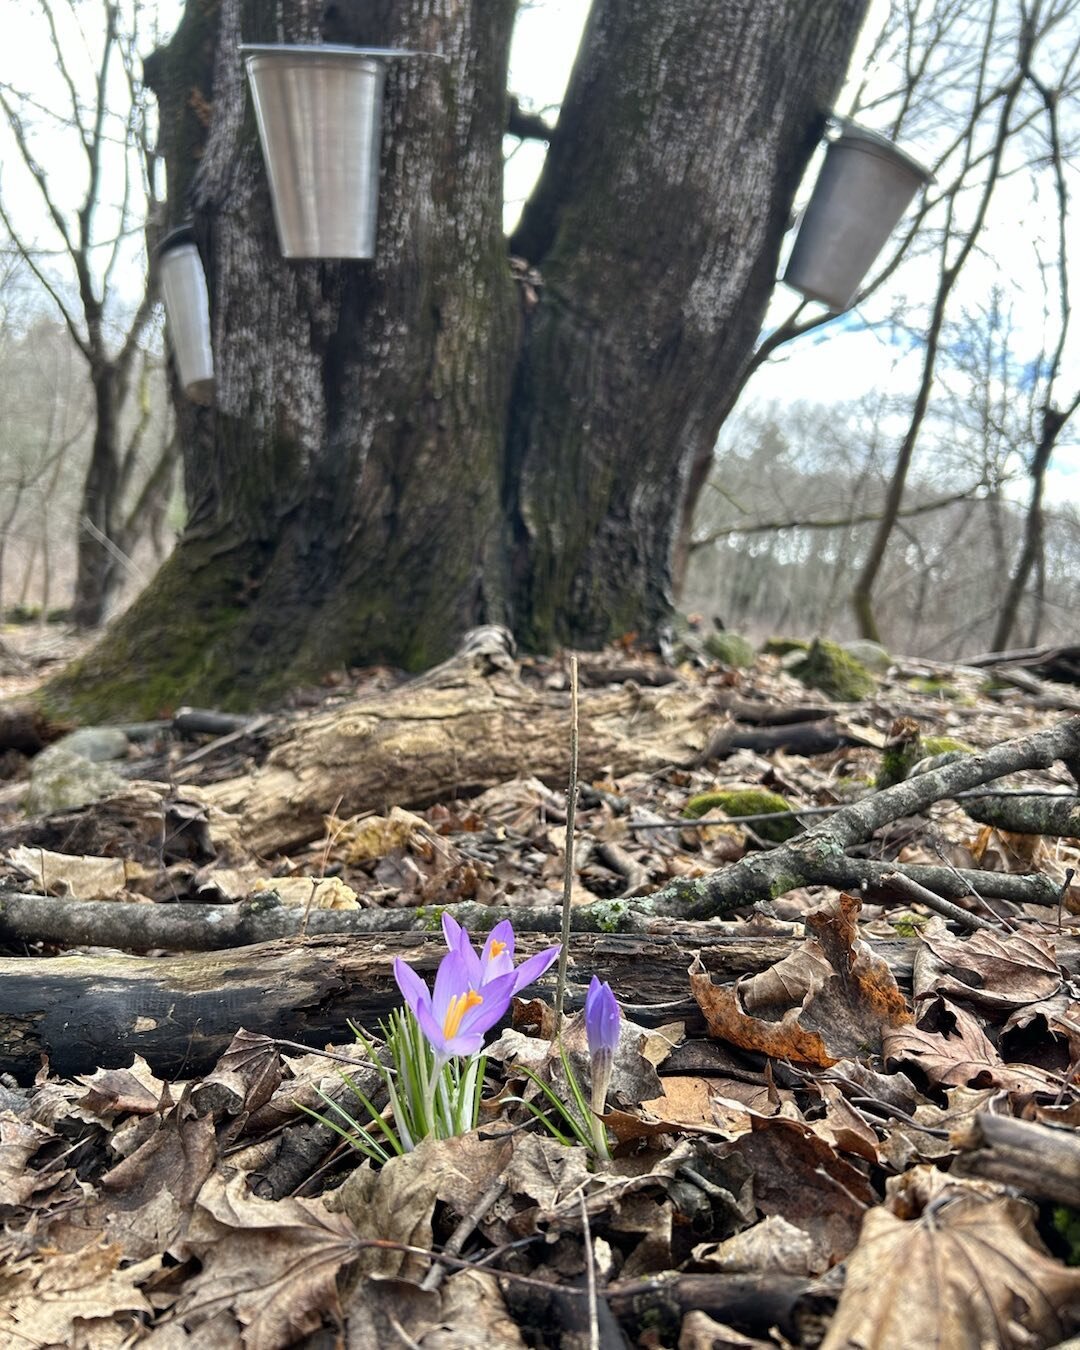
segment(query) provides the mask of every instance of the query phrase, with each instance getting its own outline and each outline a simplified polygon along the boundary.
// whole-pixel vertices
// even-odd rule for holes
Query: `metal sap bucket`
[[[929,171],[885,137],[851,123],[843,123],[840,135],[828,145],[825,161],[807,207],[783,278],[785,283],[809,299],[821,301],[835,311],[845,310],[851,303],[863,279],[919,187],[933,179]]]
[[[281,251],[286,258],[371,258],[375,254],[384,84],[387,58],[411,54],[393,49],[371,49],[326,45],[242,45],[269,182]]]
[[[212,405],[214,396],[214,369],[210,333],[209,300],[205,274],[191,226],[183,226],[172,231],[164,238],[157,250],[158,284],[165,307],[167,327],[180,381],[189,399],[204,406]]]

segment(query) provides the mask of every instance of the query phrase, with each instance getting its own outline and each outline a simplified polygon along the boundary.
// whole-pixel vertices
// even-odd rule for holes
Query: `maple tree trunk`
[[[480,621],[506,622],[528,646],[595,645],[630,630],[654,636],[670,612],[670,552],[687,456],[718,431],[724,392],[759,332],[794,191],[834,101],[866,0],[685,0],[595,0],[543,175],[510,246],[543,274],[536,301],[512,281],[502,223],[502,146],[513,0],[386,0],[378,7],[338,2],[329,26],[313,0],[287,0],[274,11],[238,0],[189,4],[175,39],[147,67],[160,102],[174,221],[191,214],[207,265],[216,366],[216,408],[181,416],[192,517],[181,544],[142,599],[49,695],[90,715],[155,711],[182,700],[240,707],[336,666],[384,661],[419,670],[449,655],[462,631]],[[281,258],[237,47],[240,41],[312,42],[324,37],[442,53],[389,64],[377,257],[371,262],[290,262]]]

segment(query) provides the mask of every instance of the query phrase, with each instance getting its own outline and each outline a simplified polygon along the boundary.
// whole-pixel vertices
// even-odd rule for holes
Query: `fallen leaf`
[[[426,1350],[522,1350],[526,1347],[517,1326],[507,1311],[495,1277],[483,1271],[463,1270],[450,1275],[437,1292],[427,1292],[403,1280],[364,1279],[355,1283],[345,1307],[349,1347],[366,1348],[420,1345]]]
[[[320,878],[298,876],[265,880],[254,889],[253,895],[275,892],[283,904],[315,910],[352,910],[360,908],[356,892],[336,877]]]
[[[270,1037],[241,1028],[237,1033],[211,1073],[192,1090],[192,1103],[200,1114],[237,1116],[242,1112],[253,1113],[271,1099],[283,1077],[283,1068],[276,1044]]]
[[[1027,1064],[1005,1064],[972,1015],[941,998],[923,1013],[933,1011],[940,1030],[933,1030],[924,1024],[893,1027],[886,1032],[882,1053],[888,1063],[912,1064],[921,1069],[932,1083],[957,1086],[987,1087],[993,1085],[1008,1091],[1057,1091],[1059,1084],[1055,1076]]]
[[[346,1216],[330,1212],[322,1201],[291,1198],[267,1202],[249,1195],[242,1177],[225,1183],[218,1174],[210,1176],[199,1195],[183,1247],[201,1263],[201,1270],[188,1280],[170,1318],[181,1321],[193,1335],[193,1343],[206,1343],[200,1333],[207,1320],[226,1307],[241,1328],[245,1350],[284,1350],[327,1322],[340,1328],[342,1321],[337,1282],[339,1273],[357,1259],[361,1249],[360,1240]]]
[[[510,1136],[481,1139],[476,1132],[444,1140],[422,1139],[414,1151],[392,1159],[376,1172],[363,1167],[353,1172],[337,1193],[327,1198],[328,1208],[347,1214],[357,1232],[428,1250],[432,1245],[432,1214],[439,1199],[461,1214],[469,1213],[494,1179],[504,1174],[511,1157]],[[431,1262],[416,1254],[386,1248],[361,1251],[357,1267],[365,1276],[421,1281]]]
[[[139,1320],[150,1316],[154,1310],[138,1285],[162,1266],[160,1256],[120,1269],[124,1253],[120,1245],[96,1240],[74,1253],[49,1253],[47,1257],[7,1264],[0,1276],[0,1337],[10,1346],[64,1347],[68,1350],[98,1350],[130,1338]]]
[[[1039,935],[1020,932],[1000,933],[981,930],[961,939],[944,932],[924,933],[914,956],[913,987],[916,1004],[920,998],[945,995],[985,1008],[1010,1010],[1054,996],[1062,986],[1062,978],[1053,943]]]
[[[675,1122],[685,1127],[694,1127],[704,1124],[713,1125],[713,1118],[711,1097],[717,1092],[717,1081],[694,1076],[667,1076],[661,1079],[663,1091],[659,1097],[641,1102],[643,1109],[668,1122]]]
[[[181,1101],[137,1148],[101,1178],[98,1198],[87,1207],[88,1216],[105,1230],[110,1238],[123,1243],[125,1254],[142,1258],[170,1249],[186,1231],[196,1197],[219,1160],[212,1117],[195,1117],[190,1107]]]
[[[854,1346],[887,1346],[891,1350],[980,1350],[991,1345],[1006,1350],[1054,1345],[1073,1329],[1080,1306],[1080,1273],[1049,1259],[1035,1231],[1032,1208],[1022,1201],[961,1190],[942,1193],[914,1218],[904,1219],[884,1205],[868,1212],[858,1246],[848,1259],[846,1281],[836,1314],[830,1325],[821,1350],[848,1350]]]
[[[147,870],[138,863],[121,858],[63,854],[36,847],[19,845],[10,849],[6,857],[17,871],[29,879],[37,889],[47,894],[77,900],[108,900],[121,898],[129,885],[136,884],[147,877]]]
[[[831,1144],[840,1152],[863,1158],[867,1162],[875,1165],[879,1162],[877,1134],[864,1117],[851,1105],[837,1083],[822,1081],[818,1087],[826,1107],[825,1116],[807,1121],[816,1134]]]
[[[747,1335],[725,1324],[720,1323],[701,1311],[697,1310],[688,1313],[682,1322],[677,1350],[774,1350],[775,1341],[764,1341]]]
[[[129,1069],[99,1070],[90,1075],[80,1075],[78,1081],[86,1086],[87,1092],[79,1101],[80,1106],[101,1120],[110,1120],[120,1114],[151,1114],[158,1109],[166,1089],[166,1083],[154,1075],[147,1062],[136,1054]]]
[[[761,974],[740,980],[732,987],[713,985],[698,959],[690,969],[691,988],[713,1035],[748,1050],[819,1067],[829,1067],[844,1057],[879,1053],[884,1028],[906,1024],[913,1019],[886,963],[856,936],[860,902],[855,896],[841,895],[806,915],[806,927],[812,935],[799,950]]]
[[[724,1273],[773,1272],[796,1276],[807,1276],[813,1273],[816,1244],[809,1234],[778,1215],[770,1215],[751,1227],[719,1243],[702,1244],[694,1248],[692,1254],[695,1264],[705,1270]]]
[[[865,1210],[878,1200],[864,1173],[841,1156],[805,1123],[778,1116],[764,1117],[751,1112],[752,1131],[727,1147],[746,1161],[753,1176],[753,1193],[756,1206],[764,1215],[777,1214],[810,1235],[814,1241],[813,1271],[817,1274],[845,1258],[856,1242]]]
[[[695,957],[689,971],[691,991],[705,1018],[711,1035],[741,1048],[763,1053],[773,1058],[786,1058],[798,1063],[826,1067],[836,1062],[837,1057],[830,1055],[823,1039],[818,1033],[806,1031],[799,1022],[799,1008],[792,1008],[778,1021],[764,1021],[745,1012],[740,1002],[738,981],[734,987],[714,985],[699,957]]]
[[[28,1167],[29,1161],[46,1142],[53,1138],[52,1131],[39,1123],[20,1120],[6,1112],[0,1119],[0,1213],[9,1209],[26,1205],[37,1192],[50,1189],[56,1184],[56,1175],[44,1175]]]

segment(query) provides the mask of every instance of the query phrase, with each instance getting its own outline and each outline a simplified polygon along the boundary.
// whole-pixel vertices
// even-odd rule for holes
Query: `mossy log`
[[[316,1047],[348,1038],[348,1020],[373,1030],[401,1000],[392,972],[393,958],[402,956],[429,980],[446,949],[441,934],[297,938],[209,954],[148,958],[111,955],[0,959],[0,1068],[27,1082],[47,1056],[53,1072],[65,1076],[131,1064],[132,1054],[142,1055],[156,1072],[171,1079],[202,1074],[211,1067],[239,1028]],[[792,952],[793,938],[735,938],[719,934],[702,935],[687,925],[661,937],[573,936],[570,944],[569,1005],[579,1007],[593,973],[609,982],[630,1018],[647,1026],[688,1019],[691,1030],[704,1028],[688,989],[687,970],[696,951],[716,979],[730,979],[766,968]],[[910,979],[914,943],[900,940],[875,944],[900,979]],[[524,956],[552,944],[550,935],[519,933],[516,948]],[[555,987],[554,971],[533,988],[550,999]]]
[[[495,654],[458,656],[404,688],[363,698],[298,725],[253,774],[209,786],[204,797],[213,806],[237,815],[240,840],[261,855],[291,849],[321,836],[328,812],[343,816],[393,805],[417,807],[448,797],[467,795],[527,773],[553,786],[565,786],[569,775],[570,694],[545,689],[521,680],[508,659]],[[717,717],[706,694],[680,686],[645,689],[632,687],[581,691],[579,779],[672,767],[698,759]]]

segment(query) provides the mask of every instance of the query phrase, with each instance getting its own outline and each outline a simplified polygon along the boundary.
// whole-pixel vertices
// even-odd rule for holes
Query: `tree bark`
[[[534,649],[562,640],[593,645],[630,630],[653,636],[669,613],[669,553],[687,456],[720,426],[725,391],[759,331],[793,194],[839,85],[865,1],[714,0],[596,0],[543,177],[512,246],[543,272],[538,303],[514,290],[501,225],[502,139],[512,0],[390,0],[373,10],[339,3],[329,34],[443,55],[392,63],[387,86],[378,250],[373,262],[287,262],[280,257],[236,44],[241,40],[311,42],[322,36],[315,0],[286,0],[275,14],[239,0],[208,7],[190,0],[180,31],[149,69],[160,98],[174,221],[192,215],[207,265],[217,372],[217,408],[182,418],[192,523],[150,590],[78,667],[52,684],[46,697],[92,716],[153,712],[184,700],[238,708],[339,665],[383,660],[420,670],[447,656],[464,630],[480,621],[506,622]]]
[[[119,585],[117,560],[109,546],[118,520],[118,483],[120,456],[116,377],[110,362],[90,374],[96,412],[90,459],[82,491],[78,536],[76,582],[71,614],[72,621],[78,629],[95,628],[104,620],[108,605]]]
[[[446,949],[441,935],[408,933],[370,936],[297,938],[199,955],[143,958],[107,955],[0,959],[0,1065],[25,1080],[32,1078],[45,1054],[54,1073],[66,1076],[130,1064],[133,1053],[144,1056],[156,1072],[170,1079],[206,1073],[240,1028],[317,1047],[346,1038],[349,1020],[372,1030],[402,1001],[392,971],[394,957],[403,956],[429,981]],[[646,1026],[688,1019],[691,1030],[702,1031],[704,1025],[688,990],[687,969],[697,951],[711,974],[727,980],[764,969],[792,952],[792,938],[737,939],[698,931],[688,925],[672,934],[642,938],[576,935],[571,939],[569,1006],[579,1007],[593,973],[610,983],[629,1017]],[[913,942],[899,940],[873,944],[902,980],[910,980]],[[517,952],[524,956],[551,945],[551,935],[518,933]],[[531,988],[551,999],[557,978],[553,972]]]

